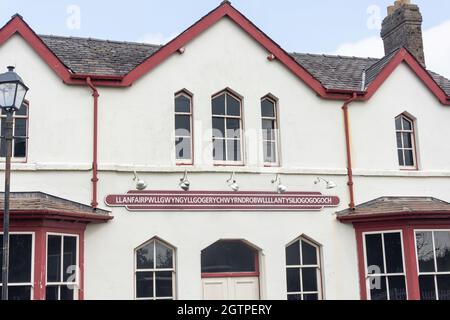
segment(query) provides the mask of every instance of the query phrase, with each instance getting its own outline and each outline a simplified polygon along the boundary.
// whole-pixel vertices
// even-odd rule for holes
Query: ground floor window
[[[33,271],[33,233],[10,233],[9,267],[8,294],[9,300],[31,300],[33,296]],[[3,262],[3,234],[0,234],[0,266]],[[0,290],[2,286],[2,276],[0,273]]]
[[[420,296],[422,300],[450,300],[450,231],[444,230],[426,231],[416,231],[415,233],[417,260],[419,274]]]
[[[70,235],[47,234],[47,263],[46,300],[73,300],[77,298],[76,293],[77,293],[79,268],[78,257],[78,237]]]
[[[403,253],[402,235],[400,230],[395,232],[369,233],[364,233],[365,261],[367,285],[368,294],[371,300],[407,300],[406,281]]]
[[[135,298],[141,300],[171,300],[175,298],[175,249],[169,245],[157,239],[153,239],[135,250]]]
[[[321,277],[320,266],[320,259],[319,246],[304,238],[299,238],[286,247],[286,269],[287,291],[287,296],[288,300],[317,300],[321,299],[320,281]]]

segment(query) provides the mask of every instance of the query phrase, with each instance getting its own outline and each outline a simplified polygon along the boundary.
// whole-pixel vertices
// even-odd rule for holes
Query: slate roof
[[[46,213],[51,212],[56,216],[62,217],[65,215],[76,217],[82,221],[93,220],[108,220],[112,218],[109,215],[110,212],[105,210],[100,209],[94,210],[90,206],[64,199],[55,196],[40,192],[14,192],[10,194],[10,203],[11,217],[13,220],[15,212],[25,212]],[[0,217],[3,213],[4,203],[4,193],[0,193]]]
[[[40,35],[40,37],[47,46],[61,61],[66,67],[76,74],[84,74],[110,76],[124,76],[159,50],[163,46],[142,43],[124,42],[86,38]],[[358,91],[365,91],[370,84],[398,51],[394,52],[380,59],[376,58],[367,58],[314,54],[294,53],[290,54],[298,63],[327,89]],[[444,90],[446,94],[450,96],[450,80],[433,72],[428,71],[439,86]]]
[[[429,214],[438,213],[450,213],[450,203],[431,197],[382,197],[356,206],[355,210],[347,209],[337,213],[338,218],[365,216],[375,216],[381,214],[385,215],[388,214],[406,214],[425,213]]]
[[[74,73],[95,75],[124,76],[132,70],[138,65],[156,52],[162,46],[129,42],[123,42],[85,38],[50,36],[39,35],[39,36],[51,51]]]

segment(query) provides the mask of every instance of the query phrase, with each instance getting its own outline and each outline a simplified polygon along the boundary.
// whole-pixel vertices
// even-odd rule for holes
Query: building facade
[[[447,140],[450,135],[450,81],[426,69],[422,41],[404,39],[418,34],[407,28],[422,24],[419,9],[408,1],[398,1],[390,8],[383,29],[387,53],[382,59],[287,53],[226,1],[165,46],[87,39],[37,35],[18,14],[0,30],[0,65],[14,65],[30,88],[26,103],[16,115],[12,183],[12,215],[10,295],[12,299],[282,299],[450,299],[450,145]]]

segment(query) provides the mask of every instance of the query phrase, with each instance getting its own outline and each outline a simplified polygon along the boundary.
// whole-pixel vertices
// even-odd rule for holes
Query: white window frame
[[[262,98],[260,103],[261,105],[261,111],[262,113],[262,102],[266,100],[270,101],[274,106],[274,117],[265,117],[261,114],[261,123],[266,120],[274,121],[275,125],[274,132],[274,140],[266,140],[264,137],[264,132],[262,132],[263,153],[264,153],[264,144],[268,142],[275,143],[275,147],[276,161],[274,162],[266,162],[265,154],[263,154],[263,158],[264,166],[271,166],[275,167],[280,166],[281,162],[280,157],[280,150],[279,127],[279,115],[278,100],[274,98],[270,95],[267,95]]]
[[[174,100],[174,104],[176,107],[176,99],[181,96],[188,98],[190,102],[190,113],[181,112],[177,112],[175,109],[174,115],[176,120],[176,116],[189,116],[190,122],[190,136],[182,136],[176,134],[177,129],[175,126],[175,139],[174,144],[178,138],[190,138],[191,156],[189,159],[179,159],[176,150],[176,144],[175,147],[175,159],[177,165],[193,165],[194,161],[194,144],[193,137],[194,139],[193,132],[194,128],[193,127],[194,124],[193,119],[193,95],[185,90],[182,90],[175,94]]]
[[[28,158],[28,154],[29,126],[29,121],[30,107],[28,102],[24,100],[23,104],[27,106],[27,112],[26,116],[22,115],[17,115],[17,111],[13,115],[13,131],[12,152],[11,162],[22,163],[26,163]],[[16,140],[15,136],[16,120],[18,119],[22,119],[26,120],[26,136],[24,137],[20,137],[18,138],[25,139],[25,156],[23,157],[14,157],[15,145],[14,141]],[[6,119],[7,115],[3,115],[0,111],[0,119]],[[6,157],[0,157],[0,162],[5,162]],[[5,142],[4,138],[1,139]],[[1,122],[0,124],[0,130],[1,128]]]
[[[386,278],[387,301],[390,301],[389,282],[389,277],[398,276],[403,276],[405,280],[406,300],[408,300],[408,284],[406,270],[405,260],[404,243],[403,234],[402,230],[385,230],[381,231],[362,232],[363,241],[364,259],[364,263],[366,291],[367,296],[371,301],[370,278],[382,277]],[[401,241],[402,260],[403,266],[403,273],[387,273],[386,258],[384,236],[384,234],[391,234],[394,233],[399,233]],[[384,273],[376,274],[368,274],[367,261],[366,235],[376,235],[378,234],[382,235],[382,249],[384,269]]]
[[[396,133],[397,155],[398,159],[398,151],[401,151],[403,156],[404,162],[406,162],[405,151],[412,151],[413,157],[413,166],[405,165],[401,165],[399,160],[399,167],[404,170],[417,170],[418,168],[417,157],[417,153],[415,131],[416,133],[415,126],[415,120],[411,117],[403,113],[395,118],[395,123],[400,117],[402,129],[397,129],[397,124],[395,124]],[[412,148],[405,148],[405,142],[404,144],[403,134],[409,134],[411,137]],[[411,123],[411,130],[403,129],[403,119]],[[397,134],[401,133],[401,137],[402,145],[400,146],[398,145],[397,138]]]
[[[238,119],[240,123],[239,137],[240,153],[241,161],[223,160],[215,160],[213,156],[213,161],[214,165],[219,166],[237,166],[244,165],[245,161],[244,160],[245,151],[244,153],[244,145],[243,141],[244,137],[243,135],[244,131],[243,110],[243,98],[227,89],[215,95],[211,99],[211,113],[212,111],[212,104],[213,100],[222,95],[229,95],[238,101],[240,105],[240,116],[231,116],[227,115],[227,100],[225,96],[225,115],[216,115],[212,113],[211,119],[216,118],[220,118],[224,119],[225,125],[225,137],[221,138],[216,138],[212,137],[212,141],[219,139],[224,141],[225,145],[225,158],[228,158],[228,141],[238,140],[237,139],[231,138],[227,138],[227,132],[226,119]],[[214,142],[212,145],[212,153],[214,149]]]
[[[65,285],[69,285],[74,286],[74,300],[79,300],[80,280],[81,272],[80,268],[79,257],[80,254],[79,249],[80,244],[79,239],[79,234],[57,233],[52,233],[48,232],[50,233],[46,233],[46,237],[45,239],[46,243],[45,266],[46,264],[45,275],[46,280],[45,285],[45,290],[49,286],[56,286],[60,287]],[[60,268],[61,278],[65,273],[63,269],[64,265],[63,263],[64,255],[63,256],[64,248],[64,237],[69,237],[76,238],[76,251],[77,249],[76,256],[76,282],[48,282],[47,278],[48,274],[47,269],[48,271],[48,240],[49,236],[61,236],[61,264]],[[60,288],[58,288],[58,302],[60,299],[60,295],[61,293]]]
[[[416,259],[416,265],[417,269],[418,277],[423,276],[433,276],[434,280],[435,288],[436,300],[440,300],[439,297],[439,293],[437,280],[437,276],[442,275],[450,275],[450,271],[446,272],[438,272],[436,254],[435,249],[435,243],[434,232],[449,232],[450,234],[450,229],[415,229],[414,232],[414,240]],[[419,267],[419,263],[417,247],[417,239],[416,235],[421,232],[432,232],[432,240],[433,246],[434,262],[435,272],[421,272]]]
[[[317,264],[315,265],[287,265],[287,258],[285,253],[285,261],[286,275],[288,269],[300,269],[300,282],[302,291],[296,292],[290,292],[286,290],[286,296],[293,295],[300,295],[303,302],[303,296],[310,294],[318,294],[318,300],[323,300],[323,296],[322,261],[321,246],[303,236],[302,236],[292,241],[287,245],[286,244],[285,249],[297,242],[300,241],[300,254],[301,260],[303,260],[302,251],[302,241],[307,243],[316,248]],[[305,268],[316,268],[316,272],[317,286],[318,291],[303,291],[303,275],[301,271]],[[287,290],[287,282],[286,284],[286,288]]]
[[[10,232],[9,235],[30,235],[32,236],[31,257],[31,276],[30,283],[9,283],[8,281],[8,287],[14,287],[29,286],[31,291],[30,296],[30,300],[34,300],[34,276],[35,254],[35,233],[33,232]],[[4,236],[4,233],[0,231],[0,235]],[[2,284],[0,281],[0,291],[2,287]]]
[[[158,300],[176,300],[177,298],[176,286],[177,280],[176,268],[177,266],[176,260],[177,254],[176,248],[168,243],[158,238],[154,238],[134,249],[134,296],[135,300],[157,301]],[[153,260],[156,267],[156,243],[158,242],[169,248],[173,251],[173,268],[157,269],[137,269],[137,251],[145,246],[154,241]],[[142,272],[153,272],[153,297],[143,298],[137,298],[137,274]],[[155,272],[172,272],[172,296],[168,297],[156,297],[156,279]]]

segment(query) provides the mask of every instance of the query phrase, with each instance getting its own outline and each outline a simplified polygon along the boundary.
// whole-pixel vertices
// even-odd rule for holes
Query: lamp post
[[[3,241],[2,286],[2,300],[8,300],[9,248],[9,212],[10,190],[11,161],[12,153],[13,129],[13,118],[14,112],[18,111],[21,107],[28,89],[21,78],[14,71],[15,67],[8,67],[8,72],[0,74],[0,107],[2,112],[6,113],[5,134],[6,150],[5,177],[5,191],[3,223]]]

